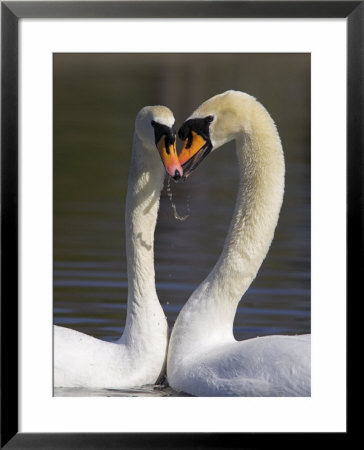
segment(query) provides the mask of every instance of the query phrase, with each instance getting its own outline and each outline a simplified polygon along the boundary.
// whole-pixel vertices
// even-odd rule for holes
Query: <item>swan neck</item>
[[[233,340],[233,323],[237,306],[243,295],[255,277],[269,249],[277,223],[284,193],[284,159],[280,139],[274,123],[262,105],[256,103],[255,110],[251,111],[248,124],[243,122],[241,132],[235,134],[236,147],[240,176],[238,192],[233,215],[221,255],[210,274],[193,293],[180,316],[175,342],[179,342],[178,336],[189,334],[194,336],[194,341],[207,339],[209,343],[216,342],[220,343]]]
[[[237,197],[233,215],[222,253],[208,281],[213,292],[213,296],[231,304],[231,310],[234,317],[237,304],[255,277],[262,263],[266,256],[272,241],[282,203],[284,190],[284,163],[283,154],[279,138],[272,120],[263,130],[259,123],[254,125],[250,134],[242,134],[236,138],[236,150],[240,174]],[[267,134],[267,128],[271,132]]]
[[[159,206],[160,193],[163,186],[164,174],[164,169],[156,149],[147,149],[135,134],[134,138],[132,155],[130,167],[126,203],[125,225],[126,233],[127,269],[128,277],[128,316],[132,315],[134,310],[139,310],[154,301],[159,304],[155,288],[154,253],[154,234]]]

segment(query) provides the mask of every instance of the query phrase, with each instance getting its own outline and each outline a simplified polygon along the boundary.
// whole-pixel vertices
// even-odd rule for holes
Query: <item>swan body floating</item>
[[[171,388],[198,396],[310,396],[310,335],[292,336],[268,336],[237,342],[233,336],[233,321],[239,301],[255,277],[269,249],[277,223],[284,193],[284,158],[280,139],[274,123],[266,109],[252,97],[242,92],[228,91],[204,102],[184,123],[179,131],[179,137],[185,141],[179,157],[186,178],[208,154],[228,141],[235,140],[240,174],[240,181],[235,208],[223,250],[214,268],[193,293],[178,315],[170,339],[167,361],[167,377]]]
[[[131,163],[129,175],[125,217],[128,283],[127,313],[125,329],[120,339],[115,342],[106,342],[71,329],[54,326],[54,387],[126,388],[155,383],[164,371],[168,339],[168,328],[166,318],[158,299],[155,287],[154,256],[154,233],[159,205],[160,194],[163,184],[165,174],[164,165],[167,172],[176,179],[180,178],[183,172],[176,152],[173,114],[168,108],[160,106],[142,108],[136,118]]]

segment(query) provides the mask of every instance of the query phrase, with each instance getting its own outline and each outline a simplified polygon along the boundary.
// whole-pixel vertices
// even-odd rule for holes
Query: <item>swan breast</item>
[[[208,347],[192,353],[179,362],[178,371],[173,372],[174,387],[198,396],[310,396],[310,358],[310,335],[303,335],[299,336],[266,336],[223,345],[219,347],[215,345],[209,349]]]

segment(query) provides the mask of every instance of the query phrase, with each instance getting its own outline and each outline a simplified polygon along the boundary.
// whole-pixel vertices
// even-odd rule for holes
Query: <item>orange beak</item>
[[[186,179],[191,173],[202,161],[210,152],[212,148],[211,142],[206,140],[202,136],[195,132],[191,130],[191,136],[184,141],[183,147],[179,156],[179,160],[184,172],[184,179]]]
[[[176,146],[176,142],[174,139],[173,143],[168,142],[165,135],[158,141],[157,146],[158,150],[165,168],[166,172],[176,180],[180,179],[183,175],[183,170],[177,154]]]
[[[179,160],[181,165],[185,164],[188,161],[197,154],[198,151],[206,144],[206,140],[201,136],[195,132],[193,130],[192,133],[192,142],[190,146],[188,144],[189,140],[188,138],[184,141],[184,145],[179,156]]]

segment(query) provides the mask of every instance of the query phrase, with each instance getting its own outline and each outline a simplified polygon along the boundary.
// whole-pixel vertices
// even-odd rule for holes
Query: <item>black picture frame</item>
[[[268,442],[270,446],[278,441],[280,446],[297,444],[297,434],[286,434],[283,442],[280,433],[270,434],[238,433],[136,433],[18,433],[18,427],[18,256],[18,49],[18,23],[21,18],[250,18],[345,18],[347,22],[347,238],[347,303],[351,294],[356,292],[355,282],[361,279],[364,272],[363,256],[363,183],[364,65],[364,1],[198,1],[189,2],[181,1],[112,1],[55,1],[1,1],[1,63],[2,67],[1,86],[1,225],[1,448],[18,449],[34,448],[43,449],[149,448],[257,448]],[[336,443],[344,439],[348,439],[350,428],[348,423],[347,433],[336,433]],[[301,446],[310,437],[308,433],[300,436]],[[316,432],[315,443],[320,438]]]

